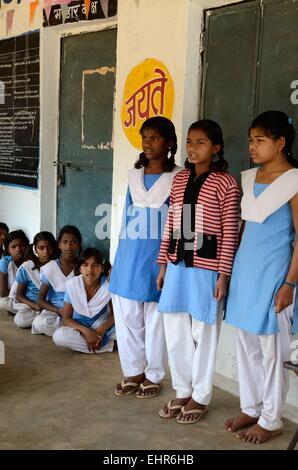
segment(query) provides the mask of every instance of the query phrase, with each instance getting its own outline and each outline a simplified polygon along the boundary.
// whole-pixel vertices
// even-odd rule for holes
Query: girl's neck
[[[150,160],[147,166],[146,168],[145,166],[145,173],[148,174],[159,174],[164,172],[164,165],[167,157],[164,158],[156,160]]]
[[[280,156],[280,157],[273,160],[261,166],[259,171],[264,174],[269,174],[267,175],[282,173],[294,167],[288,162],[288,161],[285,156]]]
[[[210,169],[210,164],[195,164],[194,167],[195,173],[197,177],[198,177],[203,174],[209,171]]]
[[[100,278],[98,279],[95,280],[97,281],[87,283],[85,279],[83,278],[84,283],[87,295],[87,299],[90,300],[95,294],[99,289],[101,286],[101,282]]]
[[[60,264],[62,265],[69,266],[73,266],[76,262],[76,256],[75,256],[72,258],[65,258],[62,253],[60,256]]]

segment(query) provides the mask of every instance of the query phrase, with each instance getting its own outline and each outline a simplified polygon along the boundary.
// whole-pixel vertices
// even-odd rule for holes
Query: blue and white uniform
[[[101,286],[94,296],[88,302],[83,276],[79,275],[68,281],[66,287],[64,302],[72,305],[73,309],[72,319],[85,326],[95,330],[100,327],[103,323],[107,321],[111,314],[108,303],[111,298],[111,295],[108,289],[108,281],[106,277],[101,277]],[[81,333],[73,327],[66,326],[62,326],[53,333],[53,340],[56,345],[69,348],[84,353],[90,353],[87,342]],[[100,349],[95,352],[99,353],[104,352],[112,352],[115,338],[115,328],[111,327],[104,335]]]
[[[159,270],[157,259],[168,209],[169,198],[173,177],[182,169],[176,166],[172,172],[157,175],[151,174],[144,174],[144,168],[130,170],[128,178],[128,189],[121,233],[117,251],[111,275],[110,290],[112,297],[115,318],[119,356],[124,377],[134,376],[145,373],[147,379],[154,383],[160,383],[164,378],[167,358],[166,351],[162,316],[157,312],[157,305],[160,295],[156,287],[156,281]]]
[[[15,281],[16,275],[18,269],[10,255],[6,255],[1,258],[0,263],[0,272],[7,276],[8,288],[10,291]],[[12,296],[0,297],[0,311],[4,312],[8,312],[14,314],[16,313],[13,307]]]
[[[40,273],[41,271],[40,278],[41,284],[46,284],[49,288],[46,300],[59,309],[62,309],[64,304],[64,298],[66,286],[66,282],[74,277],[74,270],[67,276],[65,276],[61,269],[59,259],[56,259],[49,262],[41,268]],[[56,329],[62,326],[62,321],[61,316],[51,311],[43,310],[35,319],[32,324],[32,334],[44,334],[51,337]]]
[[[21,265],[17,272],[16,276],[16,280],[10,294],[13,298],[13,306],[17,313],[15,314],[14,322],[17,327],[23,328],[27,328],[31,327],[33,320],[37,316],[39,312],[33,309],[26,304],[18,302],[15,297],[17,286],[19,284],[25,284],[25,289],[24,296],[28,299],[34,303],[37,303],[40,286],[40,274],[39,269],[35,268],[35,264],[30,259]]]
[[[281,418],[288,388],[288,373],[283,366],[283,362],[290,359],[290,335],[293,319],[294,303],[278,314],[275,311],[275,297],[286,278],[291,262],[295,233],[289,201],[298,191],[298,169],[288,170],[271,184],[260,184],[255,182],[257,171],[257,167],[242,173],[243,198],[241,203],[242,217],[246,222],[240,246],[235,259],[230,286],[226,312],[226,322],[237,327],[237,349],[241,407],[243,412],[253,417],[259,418],[259,425],[271,432],[282,427]]]

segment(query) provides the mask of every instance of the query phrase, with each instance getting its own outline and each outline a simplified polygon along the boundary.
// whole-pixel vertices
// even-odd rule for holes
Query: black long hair
[[[279,111],[268,111],[261,114],[254,119],[251,125],[249,130],[257,128],[261,129],[267,137],[277,140],[281,137],[285,137],[285,143],[284,152],[287,159],[289,163],[293,166],[297,168],[298,166],[298,161],[293,157],[292,152],[292,147],[294,143],[296,135],[296,132],[291,120],[285,112]]]
[[[109,261],[104,259],[104,257],[101,251],[94,247],[90,247],[83,250],[79,257],[76,270],[76,275],[80,274],[80,268],[86,261],[92,257],[95,259],[98,264],[102,266],[102,269],[101,276],[105,276],[107,277],[111,268],[111,265]]]
[[[220,145],[220,149],[217,154],[218,159],[212,162],[210,169],[211,172],[224,172],[228,170],[228,162],[224,158],[224,142],[222,130],[218,123],[209,119],[203,119],[193,123],[189,128],[188,132],[192,130],[202,130],[206,134],[207,138],[211,141],[213,145]],[[194,169],[194,164],[186,160],[185,163],[185,168]]]
[[[143,123],[139,132],[141,135],[144,129],[153,129],[169,143],[169,145],[171,141],[170,152],[170,157],[166,159],[165,165],[163,169],[164,172],[171,172],[176,165],[175,161],[175,157],[177,150],[177,138],[175,129],[174,125],[171,120],[165,117],[161,116],[156,116],[148,119]],[[142,167],[148,167],[149,161],[143,151],[139,156],[139,157],[134,166],[135,168],[139,169]]]
[[[23,230],[14,230],[16,231],[11,231],[7,236],[4,243],[5,250],[5,254],[9,254],[8,251],[9,246],[12,241],[16,239],[21,239],[27,247],[29,244],[29,240],[27,236],[24,232]]]
[[[37,233],[34,238],[32,244],[30,244],[26,251],[25,255],[24,260],[25,261],[31,260],[34,264],[34,269],[39,269],[42,265],[39,260],[38,256],[34,253],[34,248],[35,250],[38,243],[38,242],[43,241],[49,241],[53,248],[53,258],[56,256],[57,252],[57,246],[56,241],[54,235],[50,232],[46,231],[42,231],[42,232]]]

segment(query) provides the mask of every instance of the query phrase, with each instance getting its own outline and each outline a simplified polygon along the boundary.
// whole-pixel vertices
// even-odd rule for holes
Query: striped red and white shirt
[[[227,172],[211,172],[203,184],[198,196],[197,205],[201,210],[196,210],[194,251],[193,262],[194,267],[212,270],[222,274],[231,275],[233,261],[238,244],[239,222],[239,188],[236,179]],[[170,197],[170,205],[157,263],[162,264],[169,262],[177,262],[177,252],[178,240],[173,240],[173,233],[181,228],[181,221],[184,195],[191,171],[186,169],[176,175],[172,185]],[[198,250],[198,239],[203,239],[203,248]]]

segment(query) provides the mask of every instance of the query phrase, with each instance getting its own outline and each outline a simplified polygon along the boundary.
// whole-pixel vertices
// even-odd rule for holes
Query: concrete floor
[[[285,449],[296,427],[293,423],[286,420],[283,435],[261,446],[243,443],[224,429],[223,424],[226,418],[238,413],[239,399],[215,387],[213,401],[207,416],[201,422],[188,426],[181,425],[172,420],[162,420],[157,413],[159,408],[173,396],[168,378],[160,396],[149,400],[139,400],[133,396],[118,398],[113,395],[113,387],[121,378],[117,352],[98,355],[85,355],[57,348],[49,337],[31,335],[30,331],[21,330],[13,326],[13,317],[0,314],[0,339],[5,342],[6,354],[6,364],[0,366],[0,449],[44,449],[53,450],[66,449],[143,450],[239,449]]]

